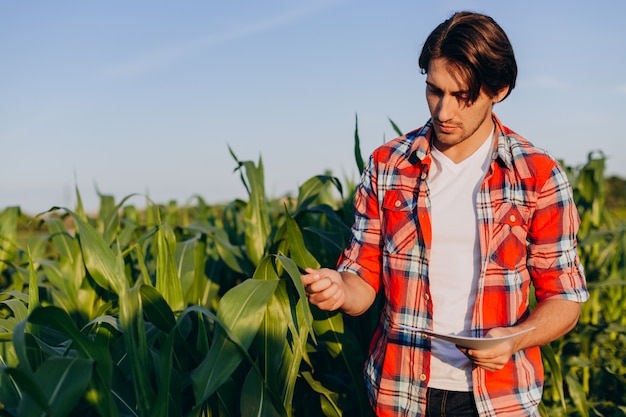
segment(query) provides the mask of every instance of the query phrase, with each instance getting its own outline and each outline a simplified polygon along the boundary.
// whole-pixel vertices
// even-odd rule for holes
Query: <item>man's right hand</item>
[[[318,269],[306,268],[305,273],[301,275],[302,282],[305,287],[309,302],[315,305],[322,310],[333,311],[340,309],[350,315],[359,315],[365,312],[373,303],[376,297],[376,293],[372,286],[358,276],[352,273],[344,272],[340,273],[336,270],[325,268]]]
[[[301,275],[302,282],[304,286],[310,303],[314,304],[319,308],[323,310],[333,311],[341,308],[345,301],[345,292],[344,283],[341,274],[335,270],[324,268],[318,269],[306,268],[306,274]]]

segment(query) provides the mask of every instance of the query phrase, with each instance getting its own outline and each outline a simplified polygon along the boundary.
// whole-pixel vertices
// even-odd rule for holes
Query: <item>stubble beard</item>
[[[448,124],[456,127],[457,132],[453,133],[442,133],[440,128],[437,125],[437,120],[433,118],[434,124],[433,124],[435,136],[432,143],[442,152],[455,146],[460,144],[473,137],[476,133],[487,121],[490,116],[490,114],[482,118],[482,122],[472,126],[470,131],[465,130],[468,127],[463,124],[449,123]]]

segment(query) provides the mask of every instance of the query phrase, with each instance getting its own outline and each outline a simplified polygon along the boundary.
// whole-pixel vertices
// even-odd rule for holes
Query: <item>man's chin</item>
[[[458,136],[458,135],[443,132],[439,132],[436,128],[435,131],[436,135],[435,142],[441,150],[442,147],[447,148],[455,145],[460,142]]]

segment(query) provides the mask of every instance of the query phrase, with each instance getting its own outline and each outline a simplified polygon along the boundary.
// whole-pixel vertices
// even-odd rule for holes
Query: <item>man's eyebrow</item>
[[[453,95],[467,95],[469,94],[469,90],[457,90],[459,91],[454,91],[450,93]],[[442,89],[436,85],[431,82],[427,81],[425,81],[428,87],[429,87],[436,90],[442,91]]]

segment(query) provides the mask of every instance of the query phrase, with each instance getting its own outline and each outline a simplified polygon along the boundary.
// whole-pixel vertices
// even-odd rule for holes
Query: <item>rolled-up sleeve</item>
[[[529,241],[528,267],[532,278],[536,296],[538,300],[542,300],[555,297],[578,302],[583,302],[587,300],[588,296],[583,269],[577,251],[577,241],[576,236],[580,223],[578,212],[574,203],[572,190],[566,175],[560,165],[556,164],[541,187],[528,237]]]
[[[354,273],[366,281],[378,292],[381,286],[381,258],[382,254],[381,247],[381,230],[380,209],[376,189],[376,165],[374,156],[370,156],[367,166],[362,175],[360,183],[356,190],[354,207],[355,215],[355,221],[352,227],[352,235],[350,243],[344,251],[338,262],[337,270]]]

